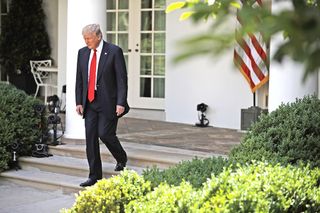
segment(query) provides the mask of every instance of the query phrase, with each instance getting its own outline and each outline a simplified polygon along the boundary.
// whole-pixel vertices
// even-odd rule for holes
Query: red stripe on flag
[[[266,52],[264,50],[259,43],[259,42],[256,37],[256,36],[251,33],[248,33],[248,34],[251,39],[252,43],[255,48],[257,53],[259,54],[261,58],[264,62],[266,66],[268,65]],[[241,20],[239,16],[237,16],[237,19],[241,25],[242,25],[242,24]]]
[[[258,65],[256,64],[255,60],[252,55],[251,50],[247,43],[246,42],[243,38],[239,38],[238,36],[238,42],[239,44],[245,52],[248,57],[249,57],[251,64],[253,70],[256,75],[259,79],[260,80],[261,80],[265,77],[263,73],[260,69]]]
[[[267,56],[264,50],[261,46],[260,44],[254,35],[250,33],[249,35],[251,39],[252,43],[255,48],[257,53],[258,53],[261,58],[265,63],[267,66]]]
[[[246,65],[242,59],[239,55],[235,49],[234,52],[234,62],[239,69],[242,73],[248,82],[250,86],[251,90],[252,89],[256,86],[255,85],[252,80],[250,72],[250,70]]]

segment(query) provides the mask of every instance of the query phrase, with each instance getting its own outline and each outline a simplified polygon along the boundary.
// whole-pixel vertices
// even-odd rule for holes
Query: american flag
[[[267,50],[267,43],[265,42],[261,33],[254,33],[256,34],[248,33],[245,35],[241,35],[237,29],[236,32],[236,46],[234,50],[234,62],[244,76],[248,82],[252,92],[254,92],[269,80],[269,62]],[[262,0],[256,0],[252,6],[253,7],[262,7]],[[242,23],[239,16],[237,16],[237,23],[240,28],[242,26],[246,23]]]

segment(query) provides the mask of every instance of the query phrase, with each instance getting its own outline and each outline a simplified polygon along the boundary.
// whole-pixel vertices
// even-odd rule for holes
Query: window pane
[[[152,49],[152,34],[148,33],[142,33],[141,36],[141,53],[151,53]]]
[[[163,76],[165,75],[165,56],[154,56],[154,75]]]
[[[140,78],[140,97],[151,97],[151,78]]]
[[[164,31],[166,26],[165,26],[166,24],[165,15],[164,11],[155,11],[155,17],[154,30],[157,31]]]
[[[160,8],[165,9],[166,0],[155,0],[155,4],[154,8]]]
[[[128,52],[128,34],[126,33],[120,33],[122,34],[118,34],[118,44],[123,50],[123,52]]]
[[[152,60],[151,56],[141,56],[140,69],[140,74],[143,75],[151,75],[152,70],[151,69],[151,58]]]
[[[141,8],[145,9],[148,8],[152,8],[152,0],[141,0]]]
[[[7,15],[3,15],[5,16],[1,16],[0,30],[0,35],[2,31],[1,24],[2,23],[4,23],[6,21],[7,17]]]
[[[8,12],[7,9],[7,0],[1,0],[1,12],[2,14],[6,14]]]
[[[163,78],[155,78],[154,81],[154,86],[153,88],[154,92],[153,96],[156,98],[164,98],[165,96],[164,92],[165,90],[165,79]]]
[[[114,44],[118,44],[116,42],[116,34],[112,33],[107,33],[107,41]]]
[[[128,12],[120,12],[118,13],[119,17],[119,20],[118,18],[119,23],[118,30],[121,31],[127,31],[128,29]]]
[[[152,12],[150,11],[144,11],[142,12],[141,13],[141,31],[151,31],[152,29]]]
[[[128,4],[129,6],[129,1],[128,3],[129,0],[119,0],[119,9],[127,9],[129,8]]]
[[[116,9],[116,0],[107,0],[107,10]]]
[[[157,53],[165,53],[165,33],[155,33],[154,36],[154,52]]]
[[[107,15],[107,31],[116,31],[116,13],[114,12],[108,12]]]

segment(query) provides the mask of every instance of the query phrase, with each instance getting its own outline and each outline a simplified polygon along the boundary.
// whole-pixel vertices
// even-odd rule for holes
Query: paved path
[[[228,154],[233,147],[239,143],[243,134],[237,130],[222,128],[211,127],[211,126],[203,128],[192,125],[159,121],[130,118],[119,119],[118,130],[118,135],[121,141],[149,144],[186,149],[201,151],[213,152],[219,154]]]
[[[131,118],[123,118],[119,120],[118,131],[118,135],[121,141],[157,145],[185,149],[201,151],[213,152],[217,154],[228,154],[231,149],[239,143],[243,134],[236,130],[211,127],[202,128],[191,125],[158,121],[147,120]],[[75,195],[66,195],[59,191],[48,191],[36,189],[29,187],[17,185],[0,179],[0,213],[45,213],[58,212],[62,208],[70,208],[73,204],[75,199]]]
[[[0,213],[57,213],[63,208],[70,208],[73,204],[75,200],[75,195],[68,195],[64,194],[60,191],[47,191],[19,185],[11,182],[2,180],[0,178]]]

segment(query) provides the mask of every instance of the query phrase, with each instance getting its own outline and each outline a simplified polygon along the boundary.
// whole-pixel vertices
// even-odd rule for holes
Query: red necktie
[[[89,80],[88,95],[88,99],[91,103],[94,99],[95,88],[96,72],[96,51],[98,50],[94,49],[94,53],[91,61],[90,68]]]

